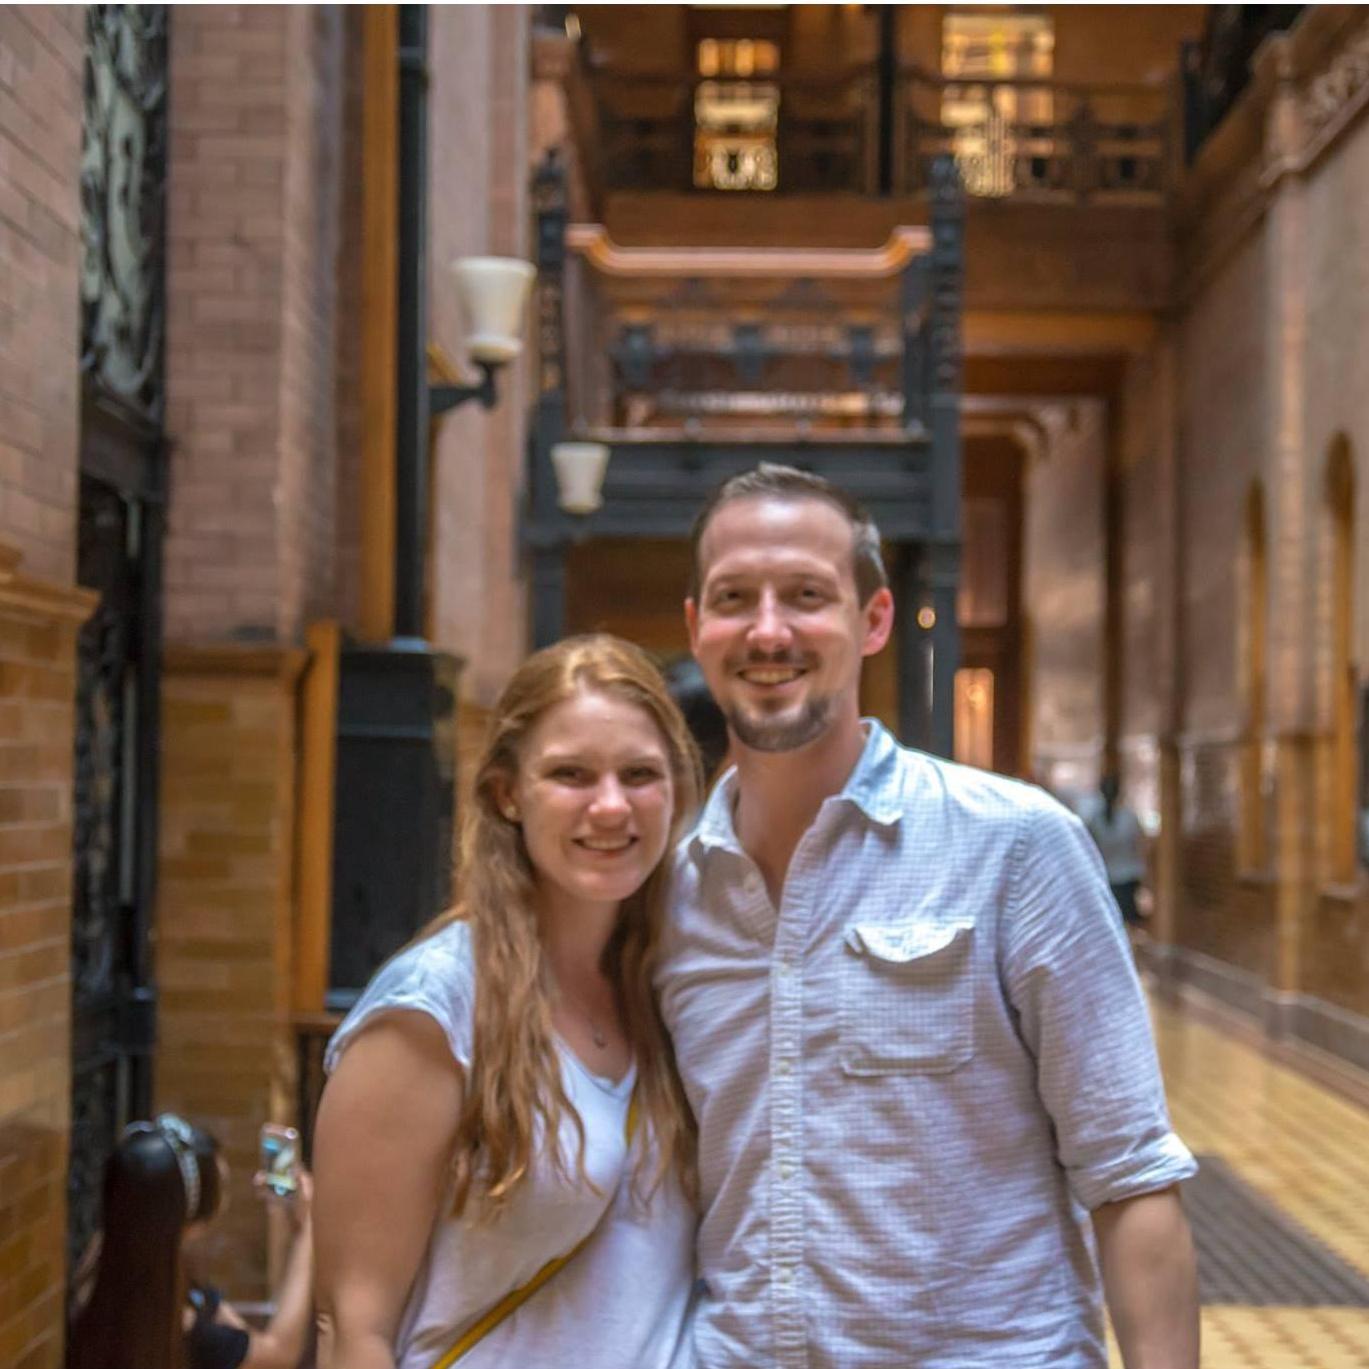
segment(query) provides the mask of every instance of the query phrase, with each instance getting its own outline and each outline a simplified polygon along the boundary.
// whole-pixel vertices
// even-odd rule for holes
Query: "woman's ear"
[[[507,776],[500,774],[496,774],[490,777],[489,786],[490,796],[498,812],[508,821],[516,823],[520,820],[520,813]]]

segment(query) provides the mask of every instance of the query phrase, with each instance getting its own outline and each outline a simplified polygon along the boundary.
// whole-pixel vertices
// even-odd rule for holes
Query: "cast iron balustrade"
[[[925,275],[917,254],[927,252],[931,235],[923,228],[901,228],[883,249],[620,249],[598,225],[576,225],[566,231],[567,334],[577,341],[567,352],[567,412],[572,431],[708,435],[731,429],[758,438],[821,432],[835,439],[883,433],[918,440],[924,435],[921,371],[927,354]]]
[[[950,79],[906,67],[898,76],[894,107],[892,195],[918,193],[927,187],[929,168],[940,154],[953,155],[969,197],[1054,202],[1159,203],[1169,187],[1176,109],[1167,88],[1150,85],[1089,86],[1029,79]],[[582,61],[573,96],[592,179],[600,190],[737,193],[698,186],[696,174],[696,99],[706,80],[693,74],[628,72]],[[757,83],[778,91],[776,194],[840,193],[870,195],[879,193],[880,104],[878,74],[872,63],[830,77],[773,73]]]
[[[1026,79],[947,79],[905,75],[899,108],[902,120],[899,165],[904,190],[920,190],[936,157],[947,152],[954,157],[969,197],[1018,200],[1140,203],[1161,201],[1169,182],[1171,107],[1166,91],[1152,86],[1083,86]]]

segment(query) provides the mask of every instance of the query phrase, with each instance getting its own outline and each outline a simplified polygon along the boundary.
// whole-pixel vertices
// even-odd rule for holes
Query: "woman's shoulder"
[[[442,1028],[455,1057],[464,1064],[469,1063],[474,997],[474,963],[470,924],[456,919],[398,953],[378,971],[330,1041],[324,1064],[330,1072],[357,1033],[383,1014],[416,1010],[434,1018]]]

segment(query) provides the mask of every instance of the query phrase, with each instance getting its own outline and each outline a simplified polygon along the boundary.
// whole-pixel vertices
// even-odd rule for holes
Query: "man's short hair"
[[[691,563],[689,595],[697,600],[702,584],[700,553],[703,537],[713,517],[724,505],[744,499],[767,498],[791,501],[818,499],[837,509],[849,522],[852,533],[852,568],[859,602],[863,607],[875,592],[889,584],[882,556],[879,531],[870,515],[861,504],[845,491],[823,477],[780,464],[763,462],[755,469],[730,478],[715,489],[696,518],[691,531]]]

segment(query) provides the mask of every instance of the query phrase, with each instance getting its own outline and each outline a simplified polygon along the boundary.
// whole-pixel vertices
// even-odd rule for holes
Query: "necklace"
[[[609,1044],[605,1032],[599,1027],[594,1018],[578,999],[574,998],[562,987],[562,995],[580,1015],[589,1028],[592,1040],[595,1047],[600,1050],[606,1050]]]

